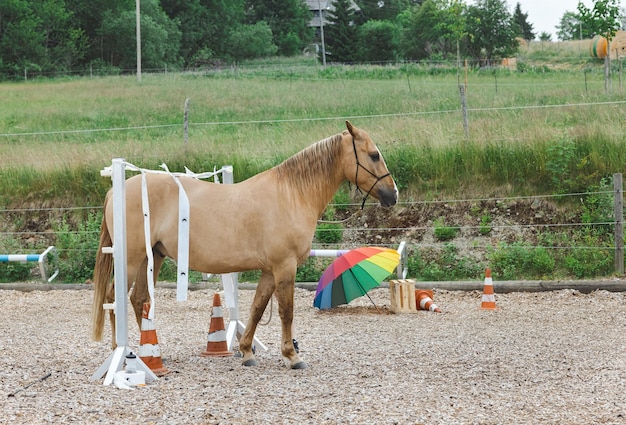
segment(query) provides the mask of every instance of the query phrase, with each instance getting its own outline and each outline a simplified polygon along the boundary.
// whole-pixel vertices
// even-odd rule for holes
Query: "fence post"
[[[624,275],[624,219],[623,208],[624,204],[623,193],[623,182],[622,173],[617,173],[613,174],[614,194],[614,210],[615,228],[614,232],[615,246],[614,263],[615,261],[615,272],[619,275]]]
[[[617,58],[619,66],[619,86],[620,92],[622,89],[622,59],[624,59],[619,56],[619,51],[620,50],[616,49]]]
[[[184,144],[185,154],[187,150],[188,138],[188,123],[189,107],[190,99],[186,98],[184,105],[184,120],[183,124],[184,136]]]
[[[465,135],[465,139],[469,139],[468,117],[465,93],[465,88],[463,85],[459,85],[459,89],[461,100],[462,111],[463,119],[463,123]]]

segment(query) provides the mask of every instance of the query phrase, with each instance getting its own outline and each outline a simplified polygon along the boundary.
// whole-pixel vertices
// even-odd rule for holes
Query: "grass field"
[[[241,179],[271,166],[313,142],[341,131],[346,118],[370,132],[388,158],[392,171],[397,171],[405,189],[420,181],[433,181],[435,186],[421,184],[419,189],[449,190],[459,180],[496,167],[508,170],[525,169],[514,172],[519,181],[527,171],[531,182],[544,165],[547,146],[569,140],[584,144],[598,144],[606,168],[622,163],[621,153],[611,152],[613,145],[620,147],[624,131],[623,92],[615,76],[612,89],[605,94],[601,62],[588,62],[584,70],[521,72],[506,69],[470,71],[460,79],[466,86],[469,137],[465,136],[456,71],[414,65],[319,68],[315,66],[292,68],[250,68],[234,72],[145,75],[139,84],[134,76],[35,81],[24,83],[5,83],[0,86],[3,98],[0,109],[0,171],[19,186],[57,173],[74,175],[108,166],[112,157],[123,157],[142,166],[153,167],[165,162],[181,169],[184,164],[197,171],[225,163],[236,163],[236,179]],[[188,143],[183,140],[183,115],[185,100],[190,99]],[[8,195],[20,192],[1,183],[2,191]],[[450,170],[450,157],[460,157],[454,170]],[[509,173],[496,172],[493,178],[506,180]],[[401,164],[406,156],[413,158],[410,164]],[[410,175],[400,175],[410,166]],[[6,196],[5,204],[14,197]]]

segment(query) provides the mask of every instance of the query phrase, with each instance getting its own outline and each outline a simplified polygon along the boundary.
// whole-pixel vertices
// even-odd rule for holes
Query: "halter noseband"
[[[359,167],[363,168],[367,172],[372,176],[376,178],[376,181],[372,185],[365,195],[365,196],[362,202],[361,209],[362,210],[367,199],[371,192],[379,181],[385,178],[390,175],[390,171],[381,176],[378,176],[363,165],[359,161],[356,148],[354,136],[352,136],[352,140],[353,148],[355,156],[356,164],[355,181],[356,189],[359,193],[363,193],[361,189],[359,188],[358,183],[358,175]]]

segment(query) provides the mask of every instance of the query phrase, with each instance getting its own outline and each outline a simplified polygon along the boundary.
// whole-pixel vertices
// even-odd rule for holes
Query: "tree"
[[[66,70],[78,63],[83,59],[86,49],[86,39],[82,31],[75,26],[72,14],[66,7],[64,0],[4,0],[0,9],[0,57],[2,57],[2,66],[1,70],[5,73],[23,72],[24,68],[37,71],[55,71]]]
[[[580,1],[577,8],[581,16],[581,22],[595,34],[600,35],[606,38],[610,49],[610,42],[621,25],[618,0],[595,0],[594,7],[590,10]],[[606,54],[604,62],[605,92],[608,92],[610,84],[610,54]]]
[[[142,66],[146,68],[162,68],[166,65],[179,65],[179,53],[181,33],[176,23],[169,19],[156,0],[142,0],[141,19]],[[132,69],[136,67],[136,20],[135,9],[114,14],[110,11],[105,12],[101,26],[100,35],[103,41],[103,60],[110,65],[124,69]]]
[[[551,34],[544,31],[542,32],[541,32],[539,36],[539,40],[543,42],[547,42],[551,41],[552,37]]]
[[[410,4],[410,0],[357,0],[356,2],[362,11],[357,18],[357,22],[359,25],[371,20],[384,21],[382,20],[393,21],[397,15],[407,9]]]
[[[580,1],[577,7],[583,26],[587,27],[593,35],[602,35],[610,41],[621,26],[619,4],[619,0],[595,0],[593,9],[589,9]]]
[[[587,39],[592,37],[591,28],[586,25],[583,27],[581,15],[577,13],[569,11],[566,11],[562,17],[558,26],[557,27],[557,35],[558,39],[564,41],[568,40]]]
[[[516,35],[522,38],[527,41],[531,41],[535,38],[535,34],[533,31],[533,25],[528,22],[528,14],[522,12],[520,3],[518,2],[514,10],[513,16],[513,20],[515,27]]]
[[[328,25],[325,25],[325,49],[332,62],[352,62],[356,60],[358,56],[357,28],[355,24],[355,11],[352,7],[350,0],[336,0],[333,4],[334,9],[327,14]]]
[[[368,21],[359,28],[360,60],[371,62],[379,62],[392,61],[397,59],[399,32],[398,26],[391,22],[385,20],[381,21],[373,20]]]
[[[460,78],[460,44],[462,39],[467,35],[466,30],[466,21],[464,15],[467,5],[461,0],[439,0],[442,1],[444,6],[443,11],[447,13],[441,15],[439,26],[443,32],[442,37],[447,40],[452,41],[456,46],[457,70],[457,77]]]
[[[468,6],[467,13],[467,33],[469,34],[468,47],[469,53],[478,61],[491,65],[494,60],[512,56],[518,50],[518,45],[511,15],[508,11],[505,0],[477,0],[474,5]]]
[[[85,35],[87,42],[87,51],[84,58],[88,62],[98,59],[103,60],[104,51],[103,53],[104,44],[101,38],[102,22],[105,16],[106,12],[116,15],[126,11],[135,11],[135,0],[100,0],[96,1],[74,0],[65,0],[66,6],[68,10],[72,15],[75,23],[75,27],[81,30]]]
[[[45,54],[44,42],[45,36],[40,30],[41,24],[41,20],[37,17],[27,1],[23,0],[8,0],[3,3],[3,7],[0,10],[0,56],[3,60],[4,70],[2,71],[13,73],[22,71],[26,65],[38,63],[44,56]]]
[[[306,4],[301,0],[246,0],[245,6],[248,24],[253,24],[263,20],[268,24],[272,31],[273,37],[273,42],[278,48],[278,53],[287,56],[292,56],[301,52],[313,39],[314,31],[309,25],[312,15]]]
[[[235,63],[239,63],[242,60],[268,56],[273,55],[277,52],[277,46],[272,43],[272,30],[264,20],[252,25],[241,25],[236,30],[232,31],[229,37],[228,44],[232,47],[231,55]]]
[[[182,34],[180,52],[186,66],[194,66],[196,61],[201,62],[215,58],[224,57],[229,54],[228,39],[232,28],[236,28],[243,22],[244,14],[244,0],[160,0],[161,6],[170,19],[179,22]]]
[[[406,24],[403,30],[401,42],[402,50],[406,58],[419,60],[435,55],[441,57],[452,56],[456,49],[457,42],[464,32],[464,19],[462,12],[465,6],[462,1],[454,0],[425,0],[421,6],[416,6],[412,8]]]
[[[408,19],[408,24],[403,30],[401,43],[404,56],[406,59],[419,60],[426,59],[435,50],[433,46],[439,37],[436,27],[438,11],[434,0],[427,0],[420,6],[416,6],[411,9]]]

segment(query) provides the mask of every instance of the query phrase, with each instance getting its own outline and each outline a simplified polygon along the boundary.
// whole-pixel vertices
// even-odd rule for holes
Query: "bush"
[[[166,258],[159,272],[158,281],[177,282],[177,262],[170,258]],[[202,281],[202,273],[197,271],[189,270],[188,279],[189,283],[197,283]]]
[[[492,220],[491,216],[487,214],[485,214],[481,216],[480,221],[480,225],[478,230],[480,234],[484,236],[491,232],[492,228],[491,224]]]
[[[92,278],[95,265],[96,252],[99,244],[99,239],[102,216],[102,211],[88,214],[85,220],[77,224],[74,230],[65,218],[62,219],[55,231],[57,235],[56,247],[59,253],[59,275],[62,280],[67,283],[83,282]]]
[[[324,244],[333,244],[337,243],[342,240],[343,234],[343,225],[339,223],[327,222],[322,222],[318,224],[315,234],[317,241]],[[323,216],[323,219],[331,221],[335,219],[335,210],[333,206],[328,206]]]
[[[320,278],[326,268],[333,260],[329,258],[311,258],[298,267],[296,277],[296,282],[317,282]]]
[[[448,241],[455,238],[459,230],[459,227],[450,227],[445,225],[445,220],[442,216],[434,221],[434,234],[436,239],[440,241]]]
[[[425,260],[419,251],[409,257],[408,262],[410,276],[416,276],[417,280],[428,281],[477,279],[484,271],[485,266],[472,258],[460,256],[458,249],[455,245],[449,243],[444,245],[443,252],[439,255],[438,251],[430,250],[433,259]]]
[[[545,248],[532,246],[525,242],[516,242],[511,244],[503,243],[495,250],[490,253],[490,263],[495,274],[500,278],[504,280],[514,280],[524,278],[540,278],[551,275],[554,271],[555,267],[555,260]]]
[[[564,260],[566,269],[577,278],[584,278],[601,276],[610,274],[613,267],[613,257],[609,251],[604,249],[594,249],[574,248],[572,253],[566,256]]]
[[[337,243],[342,240],[343,234],[343,225],[336,223],[321,223],[317,225],[316,234],[316,238],[320,243],[327,244],[332,244]]]
[[[31,272],[34,267],[33,263],[11,262],[0,263],[0,282],[15,282],[29,279],[32,273]],[[15,254],[24,250],[17,241],[9,236],[8,238],[0,240],[0,253],[5,254]]]

